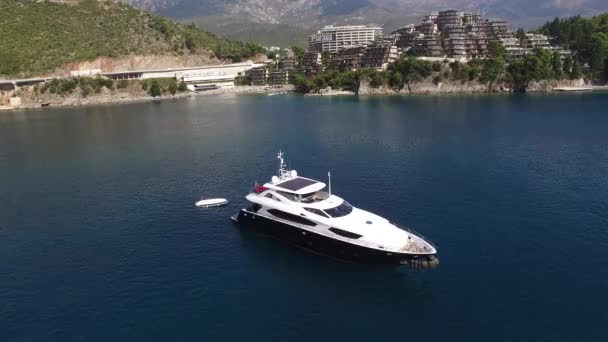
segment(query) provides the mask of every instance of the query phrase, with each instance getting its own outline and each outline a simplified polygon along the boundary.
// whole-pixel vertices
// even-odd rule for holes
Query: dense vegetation
[[[584,71],[589,78],[600,81],[608,81],[608,13],[606,13],[590,18],[585,18],[578,16],[562,19],[556,18],[552,21],[548,22],[538,30],[542,33],[546,34],[554,38],[553,43],[562,45],[576,52],[575,59],[579,64],[589,66]]]
[[[122,91],[127,91],[126,89],[130,87],[143,90],[153,97],[170,94],[174,95],[179,92],[185,92],[188,90],[186,86],[183,82],[178,82],[173,78],[162,78],[142,80],[130,80],[132,81],[122,80],[116,82],[110,79],[99,77],[94,78],[86,77],[74,77],[76,78],[53,79],[48,82],[35,87],[35,91],[41,94],[53,94],[62,96],[72,94],[79,91],[81,96],[85,98],[93,94],[99,94],[105,89],[111,91],[115,90]]]
[[[109,1],[83,0],[78,5],[65,5],[42,0],[1,0],[0,8],[0,75],[13,76],[30,76],[52,71],[56,68],[69,63],[94,59],[101,56],[114,57],[132,54],[189,54],[208,53],[222,59],[237,61],[264,51],[259,45],[231,41],[220,38],[213,34],[199,30],[194,24],[183,25],[158,16],[151,15],[128,6]]]
[[[537,81],[569,79],[575,79],[581,76],[578,66],[569,59],[562,63],[558,54],[542,49],[537,49],[520,60],[509,65],[504,62],[504,48],[498,44],[492,57],[484,60],[478,59],[472,60],[467,63],[445,61],[441,62],[432,62],[411,57],[403,57],[388,67],[386,71],[381,71],[363,68],[356,71],[341,71],[333,70],[325,71],[311,77],[307,77],[297,71],[292,77],[292,83],[296,86],[296,91],[306,93],[312,91],[316,92],[327,87],[357,91],[361,80],[367,80],[372,88],[377,88],[385,86],[397,91],[405,88],[411,92],[411,85],[429,79],[435,84],[446,81],[466,83],[475,82],[487,85],[489,93],[493,91],[496,83],[507,84],[516,91],[525,91],[530,81]]]

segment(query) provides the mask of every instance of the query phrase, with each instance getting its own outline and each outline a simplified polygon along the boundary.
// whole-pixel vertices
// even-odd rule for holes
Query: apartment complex
[[[387,36],[379,38],[366,48],[365,52],[361,61],[362,67],[373,68],[384,70],[388,67],[388,64],[395,62],[399,57],[399,52],[396,43],[397,37],[393,36]]]
[[[526,33],[524,38],[520,40],[521,39],[513,37],[501,38],[500,40],[505,48],[506,52],[506,58],[507,62],[511,62],[521,58],[532,51],[537,48],[548,50],[555,53],[556,52],[560,55],[560,59],[563,60],[571,56],[571,51],[564,49],[561,47],[551,45],[548,36],[540,34]]]
[[[377,38],[382,35],[382,28],[377,26],[371,25],[334,26],[329,25],[318,31],[314,34],[308,36],[308,51],[315,52],[325,52],[336,53],[343,49],[357,46],[366,45],[372,42]]]
[[[402,53],[414,56],[467,60],[478,58],[486,58],[490,56],[490,47],[493,42],[502,42],[506,49],[508,62],[522,57],[534,48],[541,48],[559,52],[564,59],[570,52],[550,45],[548,37],[536,34],[529,34],[521,41],[513,36],[507,21],[499,18],[485,18],[478,14],[450,9],[423,16],[421,23],[408,25],[394,31],[389,35],[382,35],[382,28],[373,25],[341,26],[327,26],[308,37],[308,49],[302,61],[303,69],[307,75],[313,75],[326,69],[341,70],[355,70],[359,68],[375,68],[381,70],[386,69],[389,64],[397,60]],[[284,65],[289,68],[290,62]]]
[[[267,67],[263,66],[262,67],[258,67],[251,69],[247,72],[247,75],[250,79],[252,85],[266,85],[268,81],[268,77],[269,75]]]
[[[501,41],[507,51],[507,60],[511,61],[523,57],[526,52],[536,48],[541,48],[556,51],[564,58],[571,52],[550,45],[548,37],[537,34],[526,34],[526,38],[522,41],[516,39],[510,29],[507,21],[499,18],[484,18],[479,14],[465,12],[452,9],[424,16],[419,24],[406,26],[390,33],[397,36],[396,46],[415,56],[434,57],[447,57],[459,59],[485,58],[489,56],[489,47],[492,42]]]
[[[306,75],[313,75],[317,73],[322,70],[322,57],[321,53],[314,51],[309,51],[304,54],[302,64],[303,68]]]

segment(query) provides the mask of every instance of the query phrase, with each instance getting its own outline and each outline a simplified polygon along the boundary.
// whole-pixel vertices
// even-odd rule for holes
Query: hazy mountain
[[[424,14],[442,9],[453,8],[478,12],[488,16],[505,17],[515,26],[535,27],[556,16],[591,15],[608,10],[608,0],[425,0],[254,0],[119,0],[152,12],[186,21],[194,21],[206,29],[242,39],[258,40],[264,43],[272,43],[263,39],[272,31],[277,30],[272,39],[281,38],[281,32],[288,32],[290,42],[302,42],[307,32],[325,24],[365,23],[372,22],[382,25],[388,30],[412,22]],[[283,44],[285,39],[279,39]],[[301,31],[301,35],[294,33]]]

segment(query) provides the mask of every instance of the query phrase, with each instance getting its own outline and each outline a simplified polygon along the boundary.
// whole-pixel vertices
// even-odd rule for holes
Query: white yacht
[[[254,191],[245,197],[251,203],[248,207],[240,210],[232,219],[242,225],[279,238],[310,250],[342,259],[367,263],[407,265],[415,269],[430,268],[438,266],[437,251],[433,243],[413,231],[401,229],[386,219],[372,213],[354,207],[345,200],[331,193],[331,179],[327,190],[326,183],[299,176],[297,172],[286,168],[282,152],[278,153],[279,166],[278,175],[272,177],[271,181],[262,186],[256,185]]]

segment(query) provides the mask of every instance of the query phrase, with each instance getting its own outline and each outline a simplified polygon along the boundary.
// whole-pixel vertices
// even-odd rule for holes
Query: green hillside
[[[201,31],[193,25],[179,24],[162,17],[152,15],[123,4],[119,4],[108,1],[84,0],[75,5],[59,4],[42,0],[0,0],[0,75],[25,77],[49,72],[68,63],[94,59],[101,56],[116,57],[131,54],[210,54],[222,59],[237,61],[263,51],[260,46],[226,40],[208,32]]]

